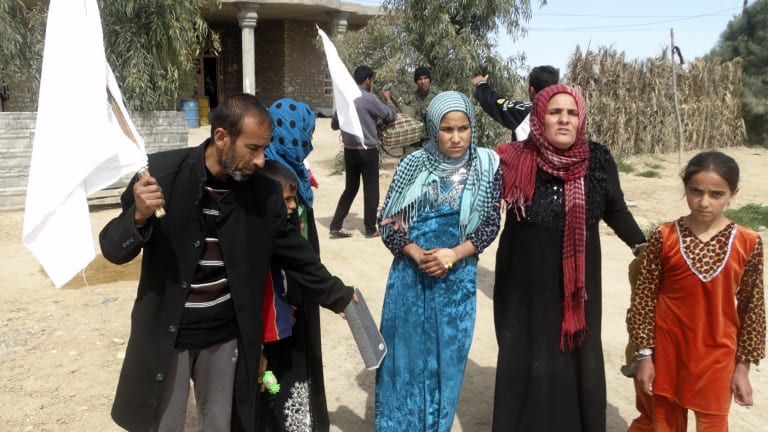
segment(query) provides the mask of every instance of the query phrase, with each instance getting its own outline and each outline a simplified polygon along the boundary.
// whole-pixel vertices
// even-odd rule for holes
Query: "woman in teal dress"
[[[478,256],[496,237],[500,224],[501,180],[498,157],[492,150],[476,147],[474,115],[467,96],[457,92],[442,92],[430,103],[427,114],[427,128],[430,139],[423,149],[407,155],[398,165],[380,214],[379,225],[382,239],[394,256],[387,283],[381,321],[381,332],[388,346],[388,352],[376,373],[376,431],[451,431],[475,323],[477,267]]]

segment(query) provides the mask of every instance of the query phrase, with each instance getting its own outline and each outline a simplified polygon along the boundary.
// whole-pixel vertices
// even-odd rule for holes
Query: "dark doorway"
[[[219,77],[219,64],[218,57],[210,56],[203,56],[203,84],[204,96],[208,97],[209,101],[209,105],[211,109],[215,108],[218,104],[221,87]]]

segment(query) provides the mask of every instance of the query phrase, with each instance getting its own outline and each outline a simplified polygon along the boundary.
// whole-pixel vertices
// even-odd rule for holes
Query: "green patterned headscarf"
[[[476,145],[476,125],[471,103],[463,93],[452,91],[439,93],[432,101],[427,109],[427,129],[429,136],[429,141],[423,149],[410,154],[403,159],[398,166],[394,175],[386,207],[381,210],[382,225],[380,229],[381,235],[386,238],[395,228],[408,230],[408,225],[416,219],[418,212],[424,208],[424,199],[429,185],[440,180],[463,166],[468,166],[469,172],[462,194],[460,213],[461,242],[466,241],[466,235],[474,231],[493,209],[492,194],[493,177],[499,165],[499,159],[495,152],[485,149],[478,149]],[[464,112],[469,119],[472,131],[470,144],[466,152],[458,158],[449,158],[440,151],[438,143],[438,128],[444,115],[454,111]]]

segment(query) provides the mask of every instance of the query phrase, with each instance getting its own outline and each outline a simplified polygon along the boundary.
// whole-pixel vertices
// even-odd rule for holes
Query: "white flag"
[[[332,80],[334,98],[340,129],[345,132],[355,135],[360,138],[360,143],[365,147],[364,137],[362,127],[353,101],[362,95],[361,91],[339,56],[335,47],[323,30],[318,27],[318,31],[323,43],[330,75]]]
[[[100,16],[96,0],[51,0],[49,7],[35,131],[27,190],[23,230],[23,242],[42,266],[56,287],[60,287],[88,265],[96,255],[87,201],[87,195],[115,183],[124,175],[135,172],[145,166],[147,159],[143,143],[122,102],[122,97],[113,73],[106,60]],[[121,127],[120,120],[133,137],[128,138]],[[77,54],[77,61],[73,62],[73,48]],[[108,97],[108,91],[112,95],[113,104]]]

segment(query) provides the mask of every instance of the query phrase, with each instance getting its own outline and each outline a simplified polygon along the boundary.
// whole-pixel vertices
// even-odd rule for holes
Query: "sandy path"
[[[85,272],[85,278],[78,276],[63,289],[56,290],[42,272],[38,264],[20,242],[23,212],[5,212],[0,220],[0,250],[5,262],[0,277],[3,299],[0,312],[0,431],[118,431],[108,416],[129,329],[130,309],[134,298],[138,267],[136,262],[118,268],[98,257]],[[319,119],[314,139],[315,150],[309,157],[320,185],[316,192],[316,211],[323,262],[346,282],[360,287],[377,319],[380,312],[391,255],[378,239],[365,239],[362,234],[362,195],[357,197],[345,226],[356,233],[352,239],[329,240],[326,235],[330,219],[343,186],[343,176],[331,175],[333,159],[340,149],[337,135],[330,130],[328,119]],[[344,321],[324,309],[322,318],[327,396],[334,430],[349,432],[373,430],[373,372],[365,370]],[[603,329],[608,388],[608,431],[624,431],[634,415],[633,384],[619,373],[626,336],[624,320],[629,290],[625,271],[632,254],[607,228],[603,228],[604,318]],[[454,431],[479,432],[490,430],[496,356],[496,348],[492,317],[492,286],[496,243],[480,259],[476,327]],[[636,167],[643,168],[647,162],[661,165],[662,177],[657,179],[622,174],[623,189],[641,226],[675,218],[686,211],[678,176],[677,154],[629,159]],[[741,164],[743,183],[735,206],[752,202],[768,204],[764,189],[768,150],[739,148],[727,151]],[[750,410],[733,406],[731,413],[732,431],[768,431],[768,377],[762,368],[753,368],[750,375],[755,393],[755,406]],[[91,212],[94,234],[117,212],[115,208]],[[385,159],[381,179],[382,198],[390,181],[394,159]],[[202,129],[191,130],[190,142],[197,144],[208,132]]]

